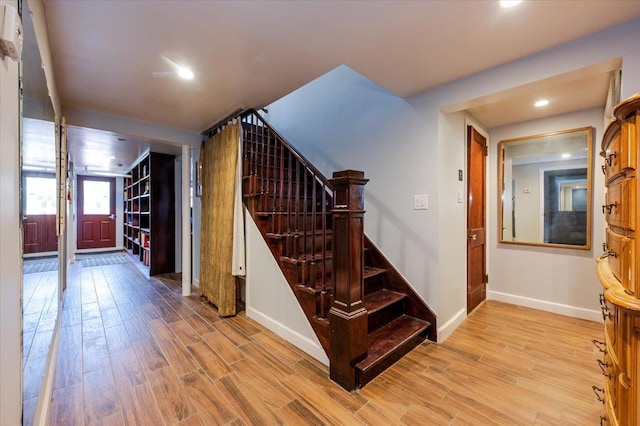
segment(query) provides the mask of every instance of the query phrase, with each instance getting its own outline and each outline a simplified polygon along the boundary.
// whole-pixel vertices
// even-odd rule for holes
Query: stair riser
[[[331,298],[331,289],[324,291],[307,288],[303,286],[296,286],[294,290],[302,308],[307,316],[310,317],[326,318],[330,308]]]
[[[332,259],[326,259],[326,261],[319,260],[313,263],[309,262],[291,263],[283,262],[284,266],[285,274],[293,279],[298,284],[307,286],[311,286],[315,283],[319,284],[324,275],[327,280],[331,280],[332,270]]]
[[[288,211],[297,212],[300,214],[311,213],[315,207],[316,212],[321,212],[321,202],[310,199],[305,200],[301,199],[296,200],[295,196],[290,199],[287,196],[275,198],[272,194],[268,193],[262,194],[262,192],[258,198],[258,205],[260,210],[264,212],[269,212]],[[301,230],[303,228],[303,224],[299,224]],[[328,207],[327,210],[331,210]]]
[[[365,279],[364,284],[364,295],[368,295],[385,288],[385,278],[382,274],[380,275],[376,275],[372,277]]]
[[[404,302],[405,301],[401,300],[378,311],[374,313],[369,313],[368,318],[368,333],[372,333],[383,326],[396,319],[404,314]]]
[[[306,229],[307,231],[323,229],[323,217],[319,213],[315,215],[309,214],[305,215],[287,214],[272,214],[270,224],[270,232],[275,233],[288,233],[295,232],[296,223],[302,227],[298,230]],[[324,220],[324,224],[326,225],[326,229],[331,229],[331,215],[326,213],[326,217]],[[306,226],[302,225],[306,222]]]
[[[296,237],[295,234],[290,236],[286,236],[273,241],[271,244],[278,245],[278,251],[283,256],[297,258],[305,254],[310,255],[322,253],[324,247],[325,253],[331,252],[332,244],[332,237],[330,233],[323,241],[322,235],[317,235],[314,242],[311,236],[304,237],[300,235]]]
[[[357,387],[361,388],[364,386],[405,355],[425,340],[426,331],[425,331],[407,342],[401,347],[396,349],[392,355],[370,370],[366,372],[359,371],[356,367],[357,381]]]

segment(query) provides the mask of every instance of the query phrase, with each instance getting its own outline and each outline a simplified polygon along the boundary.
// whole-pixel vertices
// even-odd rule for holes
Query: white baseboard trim
[[[199,279],[194,277],[193,280],[192,285],[198,288],[200,287],[199,283]]]
[[[602,315],[600,311],[587,309],[558,303],[516,295],[494,291],[487,291],[487,299],[494,300],[540,310],[554,313],[576,318],[598,322],[602,322]]]
[[[39,396],[35,414],[33,424],[39,426],[46,426],[48,423],[49,413],[52,397],[53,388],[55,376],[60,331],[62,319],[62,302],[60,301],[60,305],[50,347],[45,366],[45,370],[42,378],[41,389]]]
[[[30,253],[23,253],[23,258],[27,258],[44,257],[53,257],[58,255],[58,251],[52,251],[54,252],[50,252]]]
[[[453,332],[467,317],[466,312],[466,307],[460,310],[451,318],[444,324],[439,327],[437,331],[437,339],[438,343],[444,342]]]
[[[323,348],[311,340],[291,329],[258,311],[252,308],[248,307],[246,309],[246,315],[283,338],[313,357],[320,362],[328,366],[329,364],[329,360]]]

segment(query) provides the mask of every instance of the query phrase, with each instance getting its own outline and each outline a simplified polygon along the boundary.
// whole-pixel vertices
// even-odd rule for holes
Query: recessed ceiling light
[[[571,156],[571,154],[569,153],[564,153],[560,156],[563,158],[570,158]]]
[[[194,78],[194,74],[193,73],[188,67],[180,66],[178,68],[178,75],[182,78],[188,80],[190,80]]]
[[[547,99],[543,99],[536,101],[534,104],[535,107],[541,107],[545,106],[549,104],[549,100]]]
[[[521,0],[501,0],[500,2],[500,6],[504,8],[510,8],[515,6],[521,2]]]

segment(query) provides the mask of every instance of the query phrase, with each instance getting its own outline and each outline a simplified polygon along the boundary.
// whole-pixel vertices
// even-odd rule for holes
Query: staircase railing
[[[300,266],[296,283],[313,289],[317,289],[326,294],[331,291],[331,261],[332,257],[331,234],[331,211],[333,207],[333,189],[327,178],[320,172],[294,147],[289,144],[279,133],[269,126],[256,110],[248,110],[241,115],[244,135],[243,160],[243,174],[246,178],[244,194],[256,196],[256,204],[248,207],[257,215],[269,215],[271,219],[268,232],[273,238],[282,238],[284,242],[282,255],[299,262]],[[320,297],[319,318],[326,318],[329,308],[329,297]]]

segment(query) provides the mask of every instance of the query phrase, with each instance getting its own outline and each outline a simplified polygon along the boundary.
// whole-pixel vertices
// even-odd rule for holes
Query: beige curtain
[[[239,123],[223,127],[221,131],[208,140],[204,142],[201,152],[202,195],[200,269],[200,294],[205,296],[209,301],[218,307],[219,316],[236,315],[235,297],[236,289],[235,278],[232,274],[233,240],[234,228],[234,199],[240,135]]]

